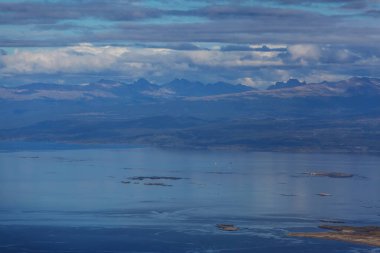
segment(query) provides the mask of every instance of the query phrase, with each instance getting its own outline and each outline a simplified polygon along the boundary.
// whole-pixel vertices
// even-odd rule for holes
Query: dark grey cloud
[[[0,70],[5,67],[5,65],[2,58],[4,57],[1,57],[7,55],[7,52],[5,50],[1,49],[0,50]]]
[[[39,24],[32,27],[34,28],[31,28],[35,30],[46,31],[61,31],[80,30],[84,30],[82,31],[88,30],[86,31],[90,30],[90,28],[70,22],[64,22],[66,23],[52,24]]]
[[[317,15],[311,12],[301,11],[289,9],[275,8],[271,8],[256,6],[247,6],[225,5],[216,5],[214,6],[210,6],[203,8],[188,11],[178,12],[177,11],[177,15],[185,15],[205,17],[211,20],[230,19],[241,19],[264,18],[279,18],[277,19],[285,18],[290,19],[292,15],[301,16],[310,16]]]
[[[237,44],[297,44],[301,43],[324,44],[341,44],[353,46],[376,47],[380,44],[380,36],[373,36],[380,33],[380,27],[346,21],[344,18],[327,16],[300,11],[282,11],[282,15],[277,16],[277,9],[270,15],[270,10],[265,10],[263,15],[258,15],[248,19],[244,18],[207,20],[201,22],[153,24],[148,23],[123,22],[111,26],[106,29],[93,29],[77,27],[70,29],[70,24],[56,24],[60,27],[55,30],[54,25],[45,24],[41,26],[51,26],[35,30],[31,29],[22,34],[6,32],[0,37],[0,46],[7,47],[38,47],[65,46],[83,42],[99,44],[148,43],[170,43],[179,49],[197,49],[193,43],[202,42]],[[226,46],[222,50],[252,50],[247,48],[232,46]],[[40,36],[40,31],[44,31],[44,36]],[[68,34],[64,31],[76,31]]]
[[[249,51],[268,52],[282,52],[286,51],[286,48],[281,47],[277,47],[271,48],[266,45],[262,45],[261,47],[255,47],[248,45],[235,45],[231,44],[233,45],[226,45],[222,46],[220,50],[223,51]]]
[[[330,43],[334,44],[339,43],[365,44],[372,43],[376,43],[371,35],[380,33],[380,27],[372,27],[365,24],[361,26],[346,17],[336,16],[329,16],[308,11],[287,9],[255,7],[244,6],[246,7],[227,5],[229,6],[215,6],[197,9],[189,11],[183,11],[182,15],[196,16],[201,17],[206,19],[206,21],[181,24],[170,23],[168,24],[147,24],[125,23],[117,25],[117,30],[104,33],[95,34],[95,40],[104,40],[108,38],[112,40],[122,40],[127,39],[132,40],[170,42],[205,42],[246,43]]]
[[[369,1],[367,0],[315,0],[311,1],[299,0],[269,0],[269,1],[278,3],[282,4],[293,5],[304,5],[323,4],[332,4],[349,5],[360,4],[362,7],[363,3],[366,7]]]
[[[311,1],[299,0],[271,0],[269,1],[276,2],[286,4],[294,4],[301,5],[299,4],[306,5],[307,5],[319,3],[333,3],[344,4],[353,3],[357,2],[362,1],[366,2],[368,0],[315,0]]]
[[[6,36],[0,37],[0,46],[5,47],[58,47],[67,46],[87,41],[82,39],[84,37],[74,36],[65,36],[57,35],[54,37],[44,38],[40,38],[37,36],[30,35],[27,38],[24,36],[18,38],[14,38],[11,36]]]
[[[379,18],[380,16],[380,10],[374,9],[369,9],[371,10],[367,10],[365,13],[365,14],[370,16],[373,17]]]
[[[328,43],[335,44],[339,43],[362,44],[366,45],[379,43],[379,38],[374,38],[371,34],[379,34],[380,28],[363,22],[358,24],[351,16],[324,15],[319,12],[292,9],[291,7],[277,8],[244,5],[244,1],[240,4],[214,5],[201,8],[185,10],[164,10],[156,8],[138,5],[133,1],[111,1],[98,0],[94,1],[25,2],[21,3],[4,2],[0,4],[0,24],[35,24],[21,36],[11,31],[4,32],[0,39],[0,46],[55,46],[70,45],[81,42],[108,44],[131,42],[174,42],[189,46],[195,42],[254,43],[268,44],[273,43]],[[79,22],[84,18],[91,18],[112,21],[108,23],[101,22],[95,26]],[[181,19],[190,19],[183,23],[165,20],[169,15]],[[274,0],[286,4],[300,4],[305,1],[293,0]],[[357,0],[343,1],[334,0],[334,2],[356,4]],[[376,9],[371,9],[366,15],[376,17]],[[153,19],[158,19],[166,22],[147,22]],[[202,21],[191,21],[192,17],[201,18]],[[25,29],[23,25],[19,29]]]
[[[360,44],[374,44],[378,43],[380,38],[373,37],[372,34],[379,34],[380,27],[353,27],[334,17],[330,18],[321,16],[317,18],[314,17],[310,18],[290,14],[288,19],[276,17],[270,18],[269,17],[246,20],[225,20],[211,21],[200,23],[158,25],[152,24],[131,24],[127,23],[119,25],[116,30],[94,34],[93,41],[112,40],[118,41],[123,40],[169,42],[213,42],[236,43],[255,43],[260,44],[283,43],[300,43],[335,44],[339,43]]]
[[[151,48],[157,47],[155,48],[163,48],[177,50],[193,51],[194,50],[207,50],[206,48],[202,48],[192,43],[176,43],[172,44],[167,44],[155,46],[147,46]]]
[[[369,6],[367,2],[362,0],[361,1],[357,0],[359,1],[353,1],[346,3],[341,6],[342,9],[350,9],[354,10],[361,9],[365,9],[369,7]]]
[[[69,1],[47,2],[0,2],[0,24],[53,24],[65,20],[78,20],[86,18],[95,18],[116,21],[133,21],[160,17],[163,13],[159,9],[139,6],[132,4],[131,1],[112,1],[112,5],[109,1],[103,1],[98,0],[94,1]]]
[[[61,21],[74,20],[79,20],[87,18],[92,18],[113,21],[135,21],[158,18],[165,16],[187,17],[192,16],[206,18],[212,20],[235,18],[242,19],[258,17],[266,17],[289,18],[292,14],[300,15],[302,12],[287,9],[254,7],[250,6],[230,5],[214,5],[202,8],[186,10],[166,10],[134,4],[129,1],[112,1],[112,5],[109,1],[99,0],[94,0],[90,1],[69,1],[47,2],[0,2],[0,24],[54,24]],[[313,15],[311,12],[307,13],[305,11],[304,15]]]
[[[379,9],[379,2],[376,0],[317,0],[313,1],[295,0],[271,0],[269,1],[284,5],[295,5],[312,6],[318,4],[324,4],[329,6],[334,5],[336,6],[336,9],[345,10],[364,10],[372,8],[376,8]]]
[[[265,52],[283,52],[287,50],[285,48],[277,47],[271,48],[265,45],[262,45],[264,46],[258,48],[254,48],[254,51]]]
[[[176,1],[178,8],[169,1],[165,0],[171,8],[148,6],[146,1],[126,1],[84,0],[82,1],[9,2],[0,1],[0,47],[57,47],[61,50],[52,55],[41,53],[41,57],[48,57],[53,60],[62,53],[71,64],[64,65],[63,76],[72,78],[89,77],[99,75],[121,76],[125,75],[144,76],[151,80],[164,81],[174,78],[191,78],[195,76],[199,79],[211,82],[220,80],[233,81],[242,78],[251,78],[257,81],[275,81],[292,77],[305,79],[318,76],[377,75],[380,64],[380,28],[376,22],[380,17],[380,10],[371,1],[347,0],[319,0],[315,1],[293,0],[272,0],[273,8],[256,1],[229,1],[224,6],[217,0],[200,1],[206,7],[188,8],[179,5],[186,1]],[[87,64],[81,64],[82,57],[88,57],[87,53],[77,52],[68,53],[65,48],[83,42],[93,43],[92,47],[102,46],[129,47],[131,53],[119,57],[113,62],[102,67],[89,69]],[[35,64],[27,53],[21,59],[19,54],[10,63],[10,57],[0,52],[0,65],[5,68],[5,58],[8,69],[17,69],[15,65],[29,61],[25,73],[16,73],[20,76],[42,78],[47,74],[51,78],[59,77],[57,73],[48,73],[52,66],[45,66],[45,73],[39,69],[38,75],[33,74]],[[101,57],[103,53],[89,60],[91,64]],[[103,61],[112,58],[114,54],[107,54]],[[328,6],[334,8],[333,12],[325,11]],[[170,53],[157,56],[161,51]],[[78,68],[73,68],[72,64],[78,64]],[[315,3],[322,4],[322,9]],[[64,64],[62,59],[57,64]]]
[[[230,51],[252,51],[252,48],[248,45],[226,45],[221,47],[221,51],[227,51],[225,52]]]

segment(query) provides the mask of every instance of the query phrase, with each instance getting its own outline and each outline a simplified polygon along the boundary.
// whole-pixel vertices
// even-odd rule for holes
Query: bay
[[[380,216],[380,169],[380,157],[369,155],[211,151],[176,151],[141,147],[119,148],[98,148],[94,149],[89,148],[12,150],[0,153],[0,252],[102,252],[378,252],[378,249],[354,244],[311,239],[289,238],[286,233],[293,231],[317,231],[317,226],[327,221],[338,221],[353,225],[379,225]],[[354,175],[347,178],[339,178],[312,176],[309,172],[340,172]],[[240,231],[228,232],[219,230],[215,225],[224,223],[238,226]],[[325,192],[330,196],[319,196]]]

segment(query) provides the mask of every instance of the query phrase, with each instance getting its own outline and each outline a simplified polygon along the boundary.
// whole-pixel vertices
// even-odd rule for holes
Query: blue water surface
[[[69,148],[6,150],[0,154],[0,252],[182,252],[380,252],[378,248],[342,242],[288,237],[286,233],[296,231],[318,231],[318,225],[330,220],[338,220],[350,225],[380,225],[380,156],[341,154],[309,154],[209,151],[178,151],[139,147]],[[306,173],[315,172],[341,172],[353,174],[350,178],[315,177]],[[233,224],[241,229],[234,232],[221,231],[215,226],[221,223]],[[317,193],[327,193],[332,195],[323,197]]]

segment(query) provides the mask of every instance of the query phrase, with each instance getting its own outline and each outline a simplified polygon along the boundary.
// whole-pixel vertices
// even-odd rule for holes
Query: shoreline
[[[351,226],[337,226],[323,225],[318,227],[320,228],[330,230],[325,232],[302,232],[288,233],[288,236],[293,237],[300,237],[322,239],[340,241],[358,244],[362,244],[375,247],[380,247],[380,227],[374,226],[357,227]]]
[[[184,145],[176,146],[151,144],[147,143],[96,142],[64,141],[35,141],[13,140],[0,140],[0,152],[24,151],[37,150],[61,150],[84,149],[100,149],[107,148],[111,149],[130,148],[152,148],[165,150],[188,151],[211,151],[234,152],[249,152],[276,153],[310,154],[337,154],[348,155],[352,154],[359,155],[380,156],[380,151],[355,151],[349,150],[323,149],[300,149],[278,148],[268,149],[237,146],[192,146]]]

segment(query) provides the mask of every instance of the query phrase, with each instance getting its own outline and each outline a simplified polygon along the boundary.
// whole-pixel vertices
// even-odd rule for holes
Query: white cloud
[[[128,49],[119,47],[95,47],[90,44],[80,44],[76,46],[62,48],[33,51],[17,50],[15,53],[4,56],[2,61],[5,66],[1,71],[2,73],[26,74],[47,73],[49,74],[58,72],[69,73],[95,72],[111,68],[117,61],[119,57],[128,51]]]
[[[283,70],[278,69],[274,71],[275,76],[276,76],[278,81],[286,81],[290,79],[291,78],[291,74],[288,71],[284,70]]]
[[[255,80],[254,78],[250,77],[243,77],[245,78],[241,78],[237,79],[237,83],[238,83],[260,89],[262,88],[266,88],[268,86],[268,82],[267,81],[259,80]]]
[[[0,74],[43,74],[66,73],[74,74],[85,73],[97,73],[104,72],[121,73],[132,77],[149,76],[160,76],[172,74],[176,71],[180,73],[200,70],[205,67],[220,68],[230,68],[247,67],[274,66],[282,65],[282,60],[278,58],[278,52],[225,52],[218,50],[199,50],[185,51],[163,48],[140,48],[105,46],[96,46],[87,43],[84,43],[69,47],[39,50],[34,51],[26,50],[18,50],[11,54],[2,56],[2,60],[3,66],[0,70]]]
[[[250,44],[249,47],[255,49],[259,49],[265,47],[267,47],[271,49],[276,48],[282,48],[286,49],[287,45],[283,44],[275,44],[268,43],[264,44]]]
[[[256,86],[256,83],[253,78],[249,77],[243,77],[245,78],[241,78],[237,80],[239,83],[249,86],[254,86],[252,87]]]
[[[292,60],[299,60],[303,63],[305,63],[310,60],[317,61],[321,56],[321,50],[317,45],[307,44],[295,44],[297,45],[292,45],[288,47],[288,52],[290,53]]]
[[[303,78],[309,83],[317,83],[325,81],[331,81],[331,82],[348,79],[350,76],[351,75],[336,74],[325,71],[313,71],[313,72]]]
[[[281,50],[223,51],[219,46],[214,49],[180,50],[165,48],[156,48],[117,46],[96,46],[85,42],[71,47],[36,49],[30,49],[16,50],[5,55],[0,55],[0,78],[8,80],[20,76],[41,78],[38,81],[45,76],[55,76],[51,78],[63,79],[72,74],[73,78],[83,77],[79,82],[85,82],[89,81],[88,75],[94,76],[116,78],[128,80],[144,77],[151,81],[162,83],[175,78],[184,78],[206,82],[223,81],[241,83],[257,87],[263,86],[276,81],[292,78],[311,80],[331,80],[342,77],[346,73],[350,74],[356,66],[380,66],[379,56],[362,56],[358,52],[349,50],[342,47],[319,46],[311,44],[283,45],[267,45],[268,48],[286,48],[288,52]],[[251,48],[262,48],[262,45],[250,44]]]

